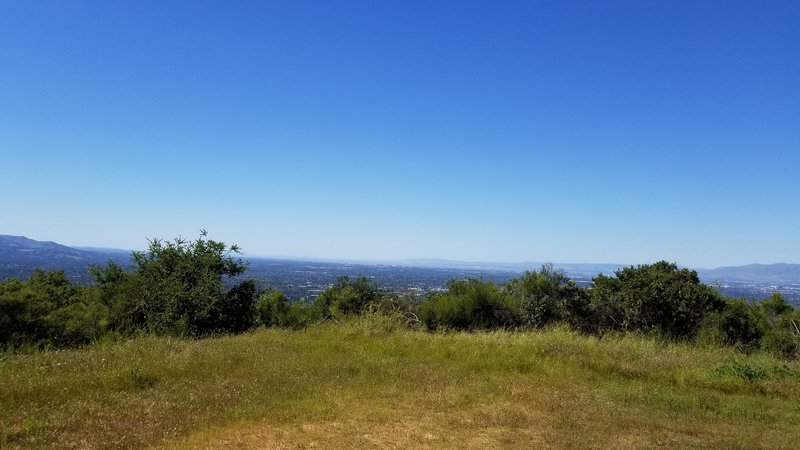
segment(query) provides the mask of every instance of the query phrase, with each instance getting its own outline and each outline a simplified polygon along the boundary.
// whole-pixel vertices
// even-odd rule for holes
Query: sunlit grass
[[[645,446],[794,448],[800,437],[800,366],[763,354],[746,356],[733,350],[666,343],[638,336],[589,338],[561,329],[533,332],[495,332],[436,334],[401,329],[391,321],[370,318],[294,331],[269,329],[243,335],[196,341],[146,337],[79,350],[10,356],[0,359],[0,445],[11,447],[48,446],[92,448],[113,446],[222,447],[387,447],[640,447]]]

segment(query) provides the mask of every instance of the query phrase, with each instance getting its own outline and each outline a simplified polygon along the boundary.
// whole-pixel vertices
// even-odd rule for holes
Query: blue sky
[[[147,237],[194,237],[204,227],[213,239],[239,243],[248,254],[353,259],[447,258],[464,260],[646,263],[664,259],[695,267],[800,261],[800,1],[469,2],[360,2],[0,1],[0,188],[4,194],[0,232],[75,245],[144,248]]]

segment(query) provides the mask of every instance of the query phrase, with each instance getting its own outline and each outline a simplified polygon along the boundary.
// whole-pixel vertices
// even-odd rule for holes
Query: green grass
[[[436,334],[406,330],[372,318],[320,326],[298,331],[264,329],[243,335],[195,341],[148,337],[76,350],[0,357],[0,447],[234,447],[429,447],[653,447],[795,448],[800,439],[800,365],[763,354],[746,356],[733,350],[666,343],[635,336],[591,338],[560,329],[537,332],[495,332]]]

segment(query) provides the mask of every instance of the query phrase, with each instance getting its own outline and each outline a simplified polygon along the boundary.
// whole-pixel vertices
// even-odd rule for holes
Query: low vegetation
[[[375,447],[437,448],[634,447],[795,448],[800,436],[800,365],[760,351],[747,355],[730,348],[671,342],[641,335],[612,333],[599,338],[558,326],[523,332],[504,331],[432,333],[408,328],[399,314],[393,320],[382,314],[368,313],[301,329],[265,328],[238,335],[205,339],[144,336],[117,342],[99,342],[80,349],[8,355],[0,362],[0,448],[49,446],[86,448],[115,447],[207,448],[352,448]]]

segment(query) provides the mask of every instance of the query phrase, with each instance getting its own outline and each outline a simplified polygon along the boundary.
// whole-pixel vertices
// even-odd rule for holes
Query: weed
[[[786,364],[782,364],[774,367],[772,371],[772,376],[779,379],[788,378],[798,380],[800,380],[800,371],[793,369]]]
[[[45,427],[45,423],[37,418],[32,416],[27,416],[23,418],[22,427],[20,437],[33,438],[40,438],[44,431]]]
[[[766,369],[746,363],[741,362],[737,362],[732,364],[721,366],[714,370],[714,373],[719,376],[728,377],[739,378],[750,383],[766,379],[770,376],[769,375]]]
[[[129,367],[125,375],[125,380],[127,385],[137,390],[142,390],[150,388],[156,384],[157,380],[155,376],[145,373],[138,365]]]

